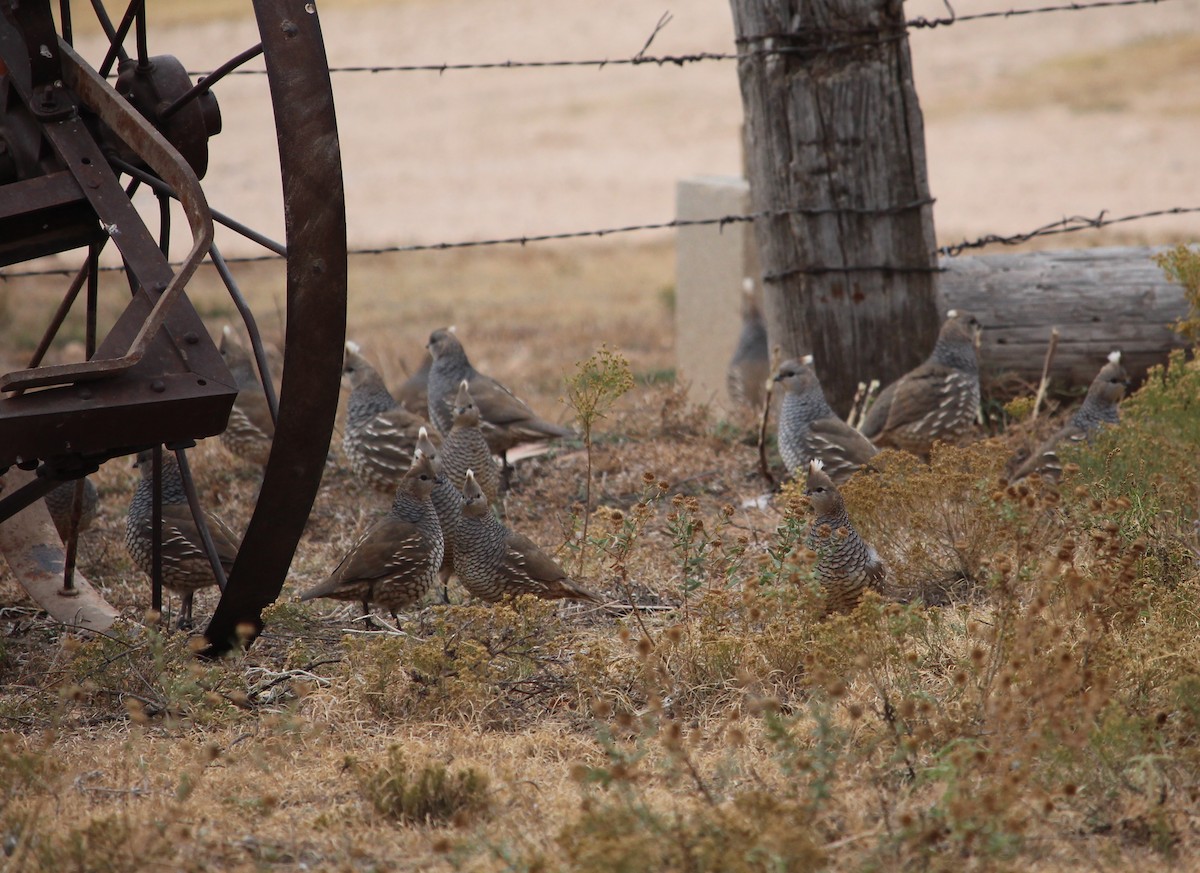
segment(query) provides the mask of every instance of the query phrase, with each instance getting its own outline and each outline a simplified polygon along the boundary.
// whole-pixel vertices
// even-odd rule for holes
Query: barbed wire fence
[[[944,28],[963,23],[1119,7],[1159,5],[1172,0],[1099,0],[958,15],[948,0],[943,0],[949,15],[933,18],[919,16],[892,30],[844,30],[846,41],[828,42],[829,29],[823,29],[821,41],[798,45],[770,44],[779,39],[795,40],[795,34],[760,34],[739,40],[738,52],[704,52],[656,55],[646,54],[654,40],[671,19],[670,12],[662,15],[640,51],[630,57],[459,63],[331,66],[330,74],[437,73],[537,69],[688,66],[695,63],[737,61],[755,56],[793,54],[814,55],[867,47],[907,37],[911,30]],[[349,248],[348,255],[364,256],[516,245],[604,237],[638,232],[698,226],[725,226],[768,218],[848,211],[843,208],[797,208],[728,215],[707,219],[680,219],[585,230],[430,243]],[[1176,206],[1112,217],[1106,209],[1093,216],[1067,215],[1026,231],[1007,234],[991,233],[940,247],[933,253],[948,258],[985,247],[1018,245],[1042,237],[1086,231],[1159,217],[1200,213],[1200,206]],[[195,78],[212,77],[211,85],[227,76],[265,76],[266,69],[246,69],[228,64],[214,72],[189,72]],[[0,271],[0,280],[76,273],[75,267]],[[275,253],[225,258],[226,263],[255,263],[282,260],[286,255]],[[877,215],[933,203],[931,199],[890,209],[863,210]],[[238,55],[245,62],[259,56],[255,48]],[[124,271],[123,265],[101,266],[104,272]],[[885,265],[863,267],[859,269],[891,269]],[[746,45],[764,42],[768,44],[748,49]]]

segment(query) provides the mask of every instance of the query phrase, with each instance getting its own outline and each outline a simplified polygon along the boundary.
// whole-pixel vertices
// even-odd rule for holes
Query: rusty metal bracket
[[[180,267],[169,280],[125,353],[121,356],[9,373],[0,379],[0,390],[15,390],[54,385],[62,385],[103,378],[127,371],[140,361],[150,340],[161,328],[170,310],[208,251],[213,239],[212,217],[196,174],[174,147],[142,116],[137,112],[61,39],[58,43],[62,59],[63,80],[69,89],[121,138],[135,148],[146,163],[178,194],[193,235],[193,245]],[[105,215],[108,207],[119,208],[111,198],[98,205],[94,192],[104,187],[109,176],[115,185],[115,177],[107,165],[97,166],[93,157],[90,163],[69,164],[69,168],[101,216]],[[139,248],[139,262],[130,267],[141,278],[156,259]],[[57,146],[68,138],[50,135],[52,125],[72,125],[78,123],[77,118],[48,124],[47,131]],[[110,228],[109,233],[120,248],[122,227]],[[153,245],[157,261],[169,271],[162,253]],[[80,161],[89,155],[78,155]]]

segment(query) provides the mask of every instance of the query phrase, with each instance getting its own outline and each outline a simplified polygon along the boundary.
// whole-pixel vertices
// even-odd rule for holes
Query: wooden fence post
[[[923,139],[923,121],[914,87],[902,5],[898,0],[731,0],[740,59],[739,73],[746,123],[747,164],[753,210],[780,214],[754,222],[763,273],[765,312],[771,342],[789,356],[812,352],[830,404],[844,415],[859,381],[875,377],[886,383],[921,361],[931,350],[939,325],[934,232]]]

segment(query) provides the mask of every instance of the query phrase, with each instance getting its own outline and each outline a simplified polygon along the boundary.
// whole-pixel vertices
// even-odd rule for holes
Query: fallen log
[[[1188,345],[1170,326],[1188,313],[1182,287],[1169,281],[1151,258],[1164,247],[1108,247],[949,258],[941,260],[940,289],[946,307],[967,309],[975,313],[984,326],[980,358],[984,379],[1016,378],[1036,386],[1053,327],[1061,332],[1050,378],[1056,388],[1088,386],[1110,351],[1121,350],[1123,363],[1133,379],[1140,379],[1151,365],[1165,362],[1170,351]]]

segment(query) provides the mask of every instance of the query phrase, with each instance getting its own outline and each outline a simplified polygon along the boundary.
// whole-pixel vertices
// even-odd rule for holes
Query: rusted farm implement
[[[261,40],[196,84],[173,55],[152,55],[144,0],[132,0],[119,19],[111,18],[102,1],[0,0],[0,267],[78,249],[82,261],[27,368],[0,376],[0,517],[6,554],[32,593],[52,570],[61,579],[49,595],[69,604],[83,600],[72,584],[73,541],[64,553],[48,527],[5,523],[63,481],[77,480],[112,458],[159,446],[179,450],[224,430],[237,387],[186,294],[187,283],[204,260],[212,260],[243,315],[276,417],[276,435],[256,507],[207,633],[210,653],[224,651],[239,636],[261,631],[261,610],[278,596],[320,482],[335,414],[345,328],[346,242],[340,155],[326,58],[315,7],[303,0],[252,0]],[[209,88],[231,70],[261,54],[265,60],[280,154],[286,239],[282,245],[209,208],[201,183],[208,166],[208,140],[222,128],[219,107]],[[276,402],[254,319],[213,239],[214,218],[287,258],[287,319],[283,382]],[[111,244],[122,259],[132,296],[108,335],[97,336],[98,254]],[[43,357],[82,290],[86,312],[86,361],[43,367]],[[72,47],[73,27],[87,10],[109,37],[104,58],[84,59]],[[187,219],[192,242],[184,261],[172,265],[165,254],[172,234],[167,199],[179,200]],[[162,208],[149,227],[130,200],[140,186],[153,190]]]

